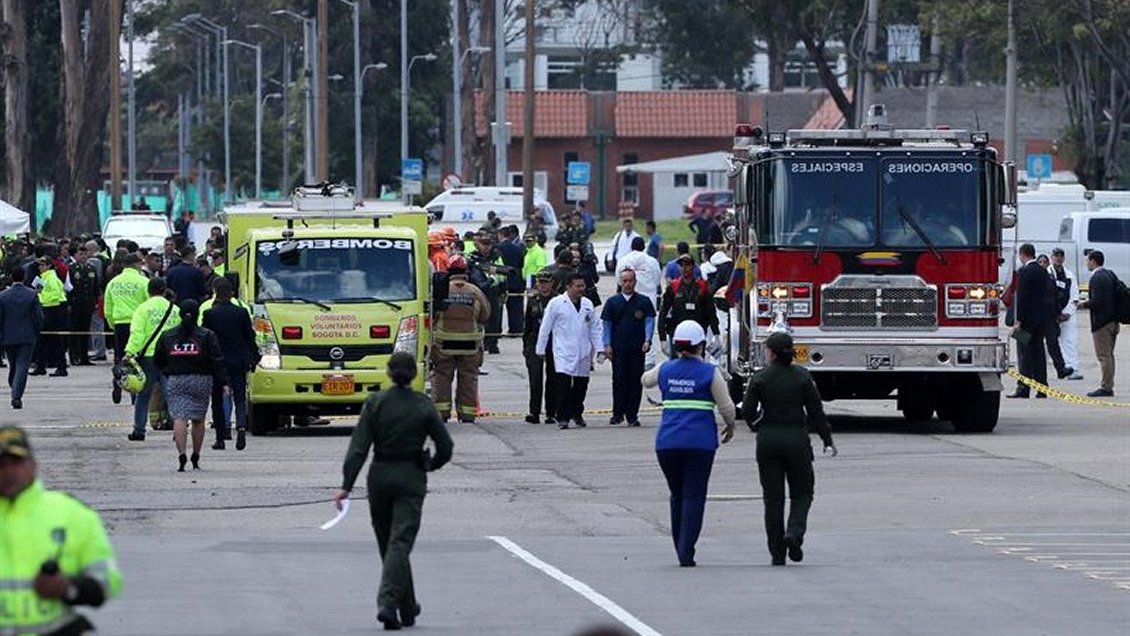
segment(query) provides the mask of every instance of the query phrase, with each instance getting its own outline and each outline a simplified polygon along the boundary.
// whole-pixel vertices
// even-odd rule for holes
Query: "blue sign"
[[[402,162],[402,179],[406,181],[423,181],[423,161],[420,159],[404,159]]]
[[[1027,158],[1026,170],[1028,179],[1049,179],[1052,177],[1053,159],[1050,154],[1029,154]]]
[[[589,185],[591,172],[589,162],[569,162],[567,166],[567,185]]]

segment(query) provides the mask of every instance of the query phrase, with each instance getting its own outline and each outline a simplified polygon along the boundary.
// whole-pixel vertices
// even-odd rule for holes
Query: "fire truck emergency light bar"
[[[869,129],[817,130],[793,129],[787,132],[788,141],[794,143],[806,143],[810,145],[832,145],[839,142],[850,142],[865,143],[869,142],[886,143],[895,142],[950,143],[957,145],[970,142],[976,146],[988,145],[988,134],[982,131],[972,132],[965,130],[946,129],[896,130]],[[770,143],[774,141],[774,135],[770,132]]]

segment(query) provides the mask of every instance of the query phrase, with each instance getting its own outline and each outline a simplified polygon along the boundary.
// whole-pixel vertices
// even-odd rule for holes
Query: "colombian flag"
[[[749,272],[750,264],[747,253],[743,249],[740,253],[727,286],[726,297],[727,302],[732,306],[738,305],[741,301],[744,295],[749,292],[751,277]]]

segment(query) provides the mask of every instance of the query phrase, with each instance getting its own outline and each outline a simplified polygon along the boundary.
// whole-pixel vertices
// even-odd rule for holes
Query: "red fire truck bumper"
[[[849,338],[823,339],[794,338],[795,362],[814,371],[933,372],[986,372],[1001,373],[1008,367],[1008,348],[1006,342],[998,340],[939,340],[879,339],[855,340]],[[755,342],[753,346],[753,358],[761,365],[765,359],[763,342]]]

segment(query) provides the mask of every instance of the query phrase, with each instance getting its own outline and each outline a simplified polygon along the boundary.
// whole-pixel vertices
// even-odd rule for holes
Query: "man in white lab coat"
[[[1066,298],[1066,305],[1061,307],[1057,318],[1059,329],[1059,343],[1065,366],[1072,371],[1067,378],[1073,380],[1080,380],[1084,377],[1080,371],[1077,346],[1077,306],[1079,298],[1078,280],[1074,272],[1064,266],[1065,254],[1062,248],[1057,247],[1052,250],[1051,264],[1048,268],[1048,272],[1055,281],[1057,292],[1057,307],[1062,303],[1062,299]]]
[[[622,219],[622,229],[613,236],[611,245],[605,257],[606,272],[617,272],[618,259],[622,258],[632,251],[632,245],[635,238],[642,238],[634,229],[634,223],[631,217]]]
[[[552,337],[552,353],[556,372],[558,401],[557,418],[559,429],[569,429],[571,420],[579,427],[585,427],[586,423],[583,417],[584,403],[595,352],[601,348],[602,325],[591,301],[584,296],[586,284],[582,274],[574,273],[567,280],[566,293],[553,298],[545,309],[535,349],[536,355],[545,357],[548,340]]]
[[[646,253],[646,241],[641,237],[637,237],[632,240],[632,251],[618,259],[615,273],[616,279],[620,280],[621,273],[625,270],[631,270],[635,272],[637,281],[636,292],[650,300],[654,309],[659,307],[658,299],[661,292],[660,286],[662,277],[662,271],[658,261]],[[656,361],[654,349],[649,349],[645,355],[645,369],[649,369],[655,366]]]

